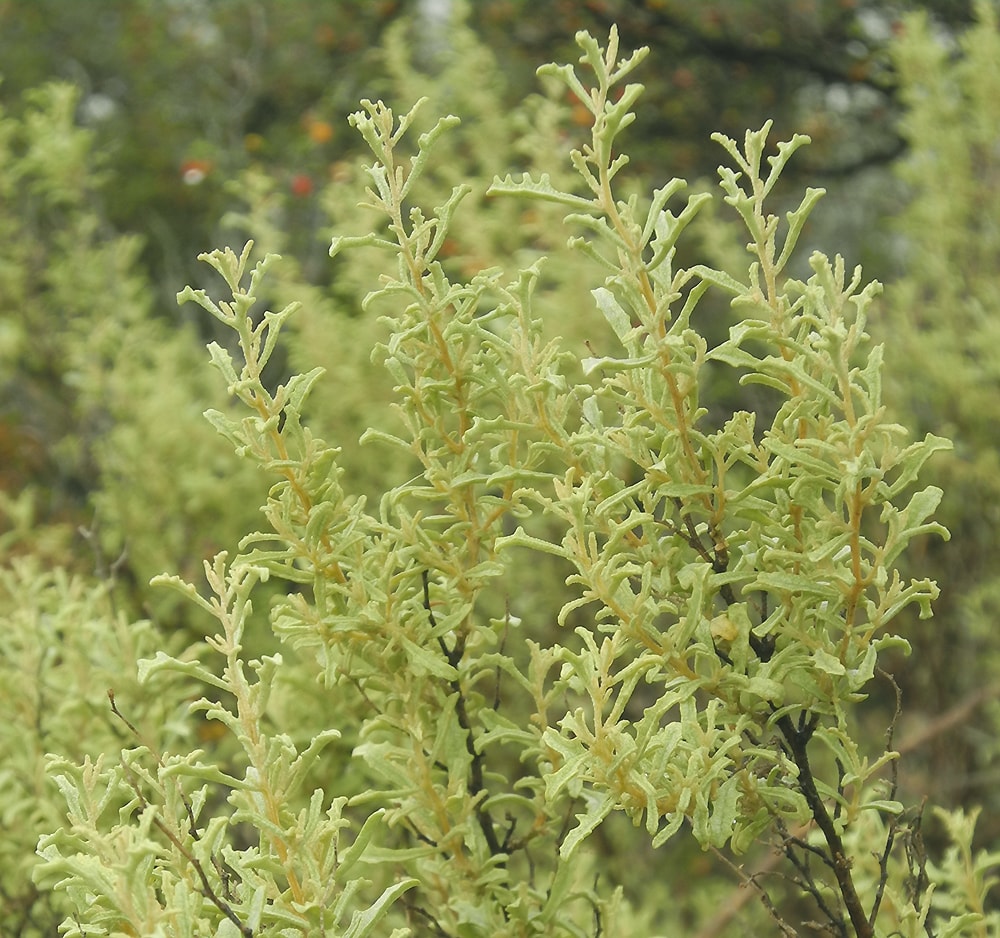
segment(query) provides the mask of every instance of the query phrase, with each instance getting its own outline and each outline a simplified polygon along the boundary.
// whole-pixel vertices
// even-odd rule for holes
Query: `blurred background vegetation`
[[[345,120],[361,98],[383,98],[399,110],[428,94],[427,116],[455,112],[464,123],[439,152],[429,202],[463,179],[477,185],[445,254],[459,272],[553,254],[543,297],[555,330],[583,349],[601,330],[552,215],[484,199],[492,174],[532,168],[559,173],[564,147],[582,138],[585,109],[538,84],[536,65],[575,58],[574,32],[586,28],[600,38],[617,22],[625,49],[649,44],[653,53],[637,78],[648,86],[630,136],[635,178],[650,187],[679,175],[706,189],[721,158],[712,131],[737,137],[772,117],[777,140],[805,131],[814,141],[782,180],[791,194],[808,184],[830,190],[802,240],[803,257],[814,249],[838,253],[887,285],[871,330],[887,347],[889,397],[899,423],[955,439],[955,452],[931,465],[927,480],[946,488],[941,520],[953,531],[950,544],[929,543],[911,560],[914,574],[935,576],[943,592],[933,620],[902,625],[915,653],[896,667],[906,710],[895,740],[903,749],[903,800],[986,808],[978,833],[984,844],[1000,843],[1000,549],[1000,47],[995,0],[914,2],[867,0],[514,0],[273,0],[7,0],[0,13],[0,562],[62,569],[107,585],[117,615],[150,617],[161,634],[198,632],[172,598],[151,592],[148,578],[165,570],[196,579],[202,561],[256,527],[267,484],[242,465],[200,415],[227,403],[203,351],[213,324],[174,300],[185,284],[203,285],[196,254],[250,237],[287,258],[273,277],[268,303],[304,302],[278,370],[327,367],[328,378],[311,403],[316,432],[344,446],[344,462],[359,491],[373,496],[411,467],[387,464],[354,444],[366,425],[383,421],[392,386],[369,356],[382,328],[359,308],[378,271],[361,259],[329,261],[330,233],[362,231],[360,142]],[[699,261],[739,269],[721,212],[698,225],[690,249]],[[711,858],[665,854],[648,860],[686,883],[692,870],[721,877],[712,904],[732,887]],[[22,579],[0,592],[0,618],[21,615],[32,601]],[[891,695],[871,706],[861,731],[881,747]],[[743,388],[713,387],[709,408],[755,407]],[[0,644],[0,669],[24,671],[24,648]],[[731,314],[724,308],[701,326],[710,339],[724,336]],[[0,873],[1,899],[28,903]],[[13,837],[8,811],[0,839]]]

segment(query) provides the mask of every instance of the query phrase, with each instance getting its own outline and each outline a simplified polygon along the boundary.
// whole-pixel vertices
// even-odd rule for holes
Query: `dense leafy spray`
[[[211,360],[243,413],[208,412],[210,423],[271,481],[261,529],[205,564],[206,591],[173,576],[159,578],[202,610],[207,639],[184,652],[161,650],[137,665],[149,694],[196,692],[191,712],[222,730],[228,749],[162,750],[109,692],[109,707],[130,740],[118,759],[53,758],[49,767],[69,807],[68,823],[41,839],[36,881],[65,895],[67,935],[564,935],[675,933],[681,921],[641,924],[593,842],[620,812],[646,831],[632,834],[663,850],[688,836],[704,848],[738,855],[768,838],[780,845],[811,916],[838,934],[922,934],[930,912],[929,874],[946,890],[962,874],[925,868],[912,814],[898,801],[893,751],[864,752],[853,733],[853,713],[880,675],[880,653],[906,647],[892,621],[908,605],[928,616],[935,584],[900,577],[896,563],[913,537],[945,533],[931,518],[942,493],[917,481],[925,461],[948,444],[932,434],[915,442],[885,415],[881,354],[864,329],[876,287],[839,259],[813,254],[805,282],[785,270],[819,192],[812,189],[783,220],[768,209],[782,169],[807,138],[771,143],[768,126],[722,145],[721,192],[748,235],[749,262],[742,275],[678,261],[678,243],[711,196],[683,196],[679,179],[647,194],[619,194],[627,161],[617,144],[643,88],[627,80],[645,53],[620,60],[614,31],[606,49],[582,33],[580,67],[547,68],[593,115],[592,139],[571,154],[576,190],[539,173],[493,180],[491,197],[559,205],[592,274],[592,300],[608,328],[584,347],[550,338],[538,310],[547,278],[543,260],[513,272],[490,266],[461,277],[446,260],[449,234],[470,188],[461,183],[435,208],[421,205],[421,180],[456,121],[444,117],[407,149],[420,104],[398,117],[381,102],[368,102],[350,119],[374,154],[365,201],[382,219],[373,234],[335,237],[330,253],[383,250],[383,274],[364,302],[384,312],[385,336],[375,351],[395,383],[394,420],[370,428],[361,442],[416,469],[370,504],[341,470],[339,451],[309,430],[308,395],[325,379],[319,367],[274,382],[267,367],[296,306],[259,312],[273,256],[251,265],[251,246],[204,255],[231,296],[184,290],[232,334],[210,345]],[[727,369],[760,388],[758,409],[721,413],[707,398],[714,376]],[[313,678],[335,722],[301,738],[285,715]],[[724,341],[710,345],[698,319],[711,294],[726,298],[739,319]],[[262,583],[283,584],[266,616],[281,649],[249,651]],[[941,935],[983,921],[980,910],[941,905]],[[555,609],[527,589],[538,567],[557,574]],[[779,931],[795,933],[761,889]],[[550,615],[563,627],[551,641]]]

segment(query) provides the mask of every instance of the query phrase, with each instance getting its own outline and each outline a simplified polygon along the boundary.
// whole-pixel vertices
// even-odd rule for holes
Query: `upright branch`
[[[568,530],[558,548],[518,530],[508,543],[555,551],[573,565],[580,595],[566,604],[561,617],[595,603],[594,630],[608,636],[599,644],[578,628],[590,651],[571,657],[577,688],[592,703],[545,733],[563,768],[548,784],[552,794],[583,778],[595,795],[563,849],[573,849],[614,808],[642,819],[657,845],[689,822],[700,843],[741,851],[766,830],[811,821],[819,831],[829,883],[809,873],[810,890],[831,927],[872,936],[879,899],[861,897],[844,831],[867,808],[895,818],[903,806],[880,796],[880,771],[896,757],[890,750],[869,761],[852,741],[848,721],[884,650],[908,646],[887,627],[905,606],[916,603],[925,616],[938,589],[927,580],[904,584],[892,564],[913,537],[946,531],[929,519],[942,494],[932,486],[905,496],[926,459],[949,444],[934,436],[906,445],[904,429],[887,421],[881,397],[882,348],[867,348],[866,311],[880,285],[862,285],[860,269],[848,278],[843,260],[813,254],[807,283],[785,273],[809,215],[824,192],[810,188],[783,221],[767,208],[783,169],[808,137],[770,144],[770,124],[746,135],[744,145],[716,134],[733,165],[719,169],[722,191],[749,234],[750,263],[744,277],[703,265],[674,270],[676,240],[704,202],[695,196],[675,216],[668,207],[683,185],[676,180],[645,198],[617,199],[614,186],[628,159],[616,154],[618,134],[631,123],[641,85],[616,86],[643,55],[619,61],[614,31],[605,50],[581,33],[581,67],[548,67],[594,116],[591,142],[571,155],[587,195],[555,190],[547,176],[497,179],[492,192],[559,203],[587,234],[573,242],[608,273],[593,297],[625,354],[593,357],[585,365],[602,378],[585,405],[576,450],[601,454],[609,441],[630,464],[625,473],[609,475],[606,461],[594,458],[556,484],[556,498],[538,502]],[[735,368],[741,384],[757,384],[773,399],[771,427],[757,427],[758,414],[737,410],[717,428],[707,428],[699,393],[707,362]],[[710,350],[694,324],[697,305],[710,286],[728,293],[738,319],[727,340]],[[656,704],[627,719],[627,702],[636,676],[661,689]]]

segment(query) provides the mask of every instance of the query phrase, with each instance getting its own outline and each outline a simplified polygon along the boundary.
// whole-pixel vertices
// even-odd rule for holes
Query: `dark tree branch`
[[[851,861],[845,850],[842,839],[817,788],[813,775],[808,753],[808,744],[815,729],[816,721],[812,720],[798,729],[787,714],[778,719],[777,724],[788,747],[791,756],[799,770],[798,785],[807,803],[813,818],[820,829],[830,850],[831,866],[843,901],[857,938],[872,938],[874,931],[863,908],[851,875]]]
[[[691,18],[676,15],[669,10],[659,7],[643,9],[641,16],[635,16],[635,26],[648,36],[658,31],[681,39],[688,54],[730,63],[736,63],[758,69],[762,66],[776,66],[782,70],[792,70],[811,75],[827,83],[862,84],[892,97],[898,86],[893,73],[886,69],[876,77],[850,68],[850,57],[843,47],[829,38],[830,34],[846,38],[848,23],[846,14],[838,31],[826,29],[823,36],[817,36],[814,44],[795,43],[769,44],[757,41],[752,36],[724,33],[712,34],[698,28]],[[593,8],[590,15],[608,30],[618,18]]]
[[[469,780],[469,791],[475,798],[486,793],[482,754],[476,749],[473,731],[467,710],[460,679],[457,677],[448,684],[456,696],[456,716],[465,736],[466,749],[470,757]],[[475,811],[477,820],[491,854],[495,856],[503,856],[504,852],[491,817],[482,807],[481,797],[476,805]],[[456,643],[455,648],[449,649],[442,637],[438,636],[438,642],[443,654],[450,665],[457,669],[461,661],[463,650],[463,643]],[[424,604],[432,630],[437,628],[430,600],[429,573],[425,568],[422,572]]]

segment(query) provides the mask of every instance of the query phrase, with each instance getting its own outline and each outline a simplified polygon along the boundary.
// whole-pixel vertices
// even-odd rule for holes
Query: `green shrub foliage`
[[[226,447],[200,416],[211,401],[225,407],[222,394],[206,380],[201,344],[190,325],[157,319],[151,310],[152,287],[136,265],[141,246],[137,238],[116,234],[101,209],[109,180],[94,149],[93,134],[73,123],[79,95],[71,86],[50,85],[26,96],[24,114],[17,118],[0,112],[0,231],[6,251],[0,270],[0,459],[0,513],[12,516],[33,517],[37,524],[57,521],[87,528],[89,539],[84,551],[58,559],[78,570],[118,566],[120,591],[139,609],[152,600],[163,613],[163,594],[156,600],[145,587],[150,577],[166,568],[196,576],[202,556],[210,556],[256,520],[252,504],[261,497],[260,482],[232,461]],[[23,482],[19,509],[5,490]],[[198,468],[191,468],[184,449],[197,445]],[[38,549],[38,536],[22,538],[24,547]],[[59,553],[51,543],[42,551],[52,557]],[[151,505],[160,517],[151,524]]]
[[[911,678],[909,698],[935,713],[949,700],[997,694],[995,640],[1000,591],[996,560],[997,526],[1000,521],[1000,465],[995,407],[1000,379],[1000,293],[996,286],[1000,263],[1000,152],[996,145],[996,128],[1000,119],[1000,37],[996,4],[976,3],[977,20],[953,51],[936,34],[926,15],[913,15],[894,50],[906,111],[901,126],[911,150],[897,169],[912,195],[897,223],[907,267],[907,274],[886,291],[885,321],[891,336],[887,393],[891,405],[913,429],[934,428],[954,439],[955,450],[929,466],[929,477],[946,491],[939,513],[955,537],[947,549],[930,551],[920,562],[947,588],[938,607],[936,626],[917,638],[916,650],[937,666]],[[931,770],[964,802],[987,802],[991,840],[1000,833],[995,788],[984,768],[997,760],[996,705],[985,727],[942,739]]]
[[[67,904],[64,934],[197,936],[388,935],[494,936],[684,934],[690,909],[650,887],[652,913],[635,901],[645,887],[603,853],[615,838],[635,855],[685,849],[685,842],[737,859],[760,843],[777,843],[792,887],[770,886],[744,871],[765,900],[742,925],[793,935],[804,921],[843,935],[968,934],[986,926],[984,860],[970,854],[971,818],[950,818],[957,851],[936,868],[919,847],[919,813],[899,803],[894,750],[866,751],[855,732],[858,709],[877,680],[892,688],[880,656],[908,645],[892,621],[909,606],[928,616],[936,585],[900,576],[896,565],[913,538],[947,533],[931,519],[942,493],[917,481],[926,460],[949,444],[932,434],[915,441],[888,418],[882,398],[882,351],[866,334],[866,313],[879,288],[839,259],[813,254],[806,282],[784,272],[820,191],[811,188],[782,220],[768,208],[777,179],[806,137],[773,144],[767,124],[740,143],[720,135],[722,198],[744,225],[749,261],[741,276],[677,259],[683,232],[712,196],[684,196],[680,179],[648,192],[625,179],[628,160],[618,145],[643,88],[629,79],[645,51],[620,59],[614,31],[606,48],[582,33],[580,66],[546,67],[593,115],[591,139],[570,154],[576,187],[561,169],[494,179],[490,197],[558,207],[589,272],[592,302],[607,325],[586,344],[554,338],[590,311],[561,308],[567,326],[542,322],[546,264],[456,272],[444,255],[470,187],[461,182],[433,207],[422,200],[422,182],[457,121],[446,117],[415,135],[419,104],[401,115],[367,100],[350,120],[374,155],[364,204],[382,217],[374,233],[336,236],[330,253],[381,252],[384,263],[363,304],[384,316],[376,354],[394,383],[393,417],[366,430],[360,444],[415,470],[370,499],[303,415],[308,395],[325,380],[321,367],[274,379],[268,367],[295,306],[259,311],[274,256],[251,263],[252,246],[202,256],[225,284],[226,298],[188,287],[179,298],[203,306],[231,335],[209,346],[212,362],[243,413],[207,412],[212,425],[271,482],[261,529],[205,564],[205,587],[162,576],[201,611],[207,638],[180,654],[162,649],[137,664],[145,695],[193,695],[205,749],[159,743],[112,691],[112,717],[131,738],[118,759],[53,758],[48,768],[68,804],[68,821],[40,840],[36,882]],[[758,387],[759,410],[721,414],[708,389],[725,372]],[[709,343],[698,319],[710,294],[728,300],[738,321],[723,341]],[[252,602],[274,597],[267,619],[281,647],[264,655]],[[536,567],[558,577],[545,588]],[[640,829],[621,833],[618,816]]]

